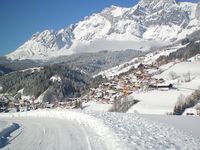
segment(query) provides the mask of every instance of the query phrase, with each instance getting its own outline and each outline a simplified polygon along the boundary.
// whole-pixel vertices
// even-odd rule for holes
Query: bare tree
[[[0,94],[3,90],[3,88],[0,84]]]
[[[184,95],[181,93],[178,98],[177,105],[184,106],[182,105],[186,102],[186,98],[185,95]]]
[[[185,82],[190,82],[191,80],[191,75],[189,71],[188,73],[184,74],[183,73],[183,77]]]
[[[172,72],[169,72],[169,75],[170,79],[174,80],[178,78],[179,77],[174,71],[170,71]]]

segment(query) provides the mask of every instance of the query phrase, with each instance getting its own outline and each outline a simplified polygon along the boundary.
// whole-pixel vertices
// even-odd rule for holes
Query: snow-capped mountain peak
[[[157,11],[159,9],[163,9],[163,7],[165,8],[171,6],[175,4],[177,4],[176,0],[140,0],[139,3],[140,6],[146,8],[147,8],[152,11]]]
[[[49,59],[53,57],[75,53],[82,52],[95,52],[103,50],[123,50],[127,49],[148,50],[152,47],[156,46],[158,47],[163,45],[170,44],[184,38],[188,34],[200,29],[199,7],[196,3],[182,2],[178,3],[174,0],[140,0],[138,4],[130,8],[125,8],[116,6],[112,6],[103,10],[99,13],[93,14],[90,16],[86,17],[81,21],[64,29],[57,31],[46,30],[40,33],[34,34],[31,39],[26,42],[15,51],[7,56],[12,59]]]

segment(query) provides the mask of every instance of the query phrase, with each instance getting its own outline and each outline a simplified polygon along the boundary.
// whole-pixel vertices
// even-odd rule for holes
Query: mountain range
[[[179,41],[200,28],[200,4],[185,2],[177,2],[174,0],[140,0],[138,4],[130,8],[126,8],[113,6],[106,8],[99,13],[96,13],[86,17],[81,21],[66,28],[58,31],[46,30],[40,33],[36,33],[27,41],[13,52],[7,55],[7,57],[13,60],[17,59],[21,60],[25,59],[44,60],[48,60],[55,57],[79,53],[92,52],[98,52],[103,50],[118,51],[129,49],[148,51],[153,47],[158,47],[174,43]]]

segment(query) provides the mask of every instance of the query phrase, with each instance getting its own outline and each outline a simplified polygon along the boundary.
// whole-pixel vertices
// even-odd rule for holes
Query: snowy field
[[[178,90],[155,90],[149,91],[135,92],[130,96],[132,97],[141,101],[128,110],[128,113],[134,113],[136,112],[142,114],[162,114],[173,113],[174,106],[175,106],[178,100],[178,98],[181,94],[187,97],[187,96],[191,95],[194,91],[200,87],[200,61],[193,61],[191,62],[183,62],[173,65],[171,63],[161,66],[161,70],[166,70],[160,74],[155,76],[157,79],[162,78],[166,80],[166,84],[168,84],[172,83],[177,89]],[[191,80],[192,81],[186,82],[180,82],[178,81],[184,80],[184,75],[188,73],[189,72]],[[174,72],[177,77],[178,78],[174,80],[170,79],[170,72]]]
[[[177,129],[181,130],[187,134],[196,138],[200,139],[200,125],[199,127],[200,121],[200,117],[198,116],[181,116],[159,115],[139,115],[142,117],[150,121],[157,123],[162,123],[162,124],[174,127]]]
[[[140,63],[149,64],[151,64],[157,60],[160,56],[167,56],[171,53],[177,51],[178,48],[186,47],[181,45],[174,47],[172,47],[168,50],[165,49],[165,50],[158,51],[156,54],[153,52],[148,54],[141,58],[141,60],[138,60],[138,58],[135,58],[130,61],[114,67],[107,70],[105,70],[99,73],[98,75],[101,75],[108,78],[108,79],[112,79],[114,76],[119,75],[122,73],[124,73],[128,71],[134,66],[136,69],[137,67]],[[138,63],[134,63],[137,61],[138,61]]]
[[[8,114],[0,114],[0,122],[14,122],[21,126],[7,137],[7,144],[1,149],[35,149],[40,150],[52,149],[87,150],[93,149],[96,150],[102,149],[115,150],[130,150],[134,149],[138,150],[153,149],[157,150],[160,149],[164,150],[169,149],[175,149],[186,150],[190,149],[194,150],[198,150],[200,146],[198,139],[188,135],[181,131],[166,124],[162,124],[152,121],[148,121],[142,117],[135,114],[126,114],[102,112],[91,112],[55,110],[40,110],[38,111]]]

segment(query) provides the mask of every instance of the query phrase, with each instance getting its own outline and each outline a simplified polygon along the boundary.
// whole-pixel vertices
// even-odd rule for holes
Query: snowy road
[[[13,122],[19,124],[19,128],[13,132],[12,131],[10,137],[7,133],[8,140],[3,149],[18,150],[55,150],[63,149],[72,150],[116,150],[150,150],[148,149],[157,150],[166,150],[170,149],[175,150],[199,150],[200,144],[200,140],[183,132],[182,131],[167,124],[161,124],[156,121],[148,121],[149,119],[144,116],[140,116],[136,114],[117,113],[80,111],[76,110],[72,111],[62,110],[40,110],[28,112],[0,114],[0,125],[3,120],[2,126],[9,125]],[[194,118],[193,123],[199,123],[198,118]],[[188,118],[185,118],[182,123],[187,123]]]
[[[94,132],[90,129],[79,125],[79,124],[75,122],[58,119],[45,118],[33,119],[35,118],[29,119],[24,118],[20,119],[12,119],[12,122],[14,122],[20,125],[20,128],[16,130],[16,131],[12,133],[6,146],[1,149],[20,150],[54,150],[88,150],[95,149],[102,150],[106,149],[103,143],[96,137]],[[1,118],[0,124],[4,122]],[[5,121],[10,122],[11,120],[6,119]]]

